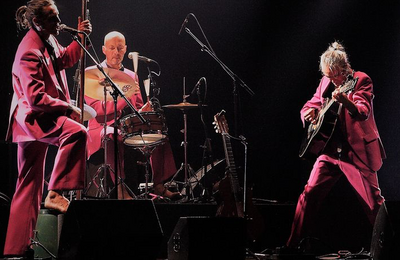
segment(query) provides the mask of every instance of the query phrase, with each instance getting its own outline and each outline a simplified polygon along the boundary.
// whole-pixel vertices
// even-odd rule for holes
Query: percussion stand
[[[103,161],[103,162],[96,172],[85,191],[84,193],[85,195],[93,183],[98,187],[98,190],[95,197],[99,197],[102,198],[104,197],[109,198],[109,195],[107,189],[107,174],[111,174],[111,172],[115,173],[114,172],[109,164],[107,164],[107,141],[111,140],[107,136],[107,126],[106,121],[107,117],[106,108],[106,104],[104,104],[104,115],[103,132],[104,132],[102,140],[102,146],[104,150]],[[106,93],[106,88],[104,85],[104,100],[106,103],[107,91]],[[96,185],[95,180],[98,176],[100,181],[99,185]]]
[[[139,149],[144,156],[146,161],[145,162],[144,164],[145,168],[145,190],[144,194],[139,195],[142,196],[144,196],[145,199],[150,199],[150,194],[148,186],[149,186],[149,176],[150,176],[149,172],[150,158],[151,154],[154,150],[157,147],[155,146],[146,146],[139,148]]]
[[[187,143],[188,145],[187,138],[187,109],[183,107],[181,109],[183,113],[184,127],[183,131],[184,135],[184,140],[181,144],[181,147],[183,144],[184,150],[184,163],[181,164],[181,166],[172,178],[170,182],[169,181],[170,185],[175,179],[181,171],[184,171],[184,182],[182,183],[185,191],[186,200],[185,198],[184,200],[188,201],[191,195],[191,199],[194,199],[194,196],[192,187],[188,177],[189,175],[191,176],[195,175],[193,170],[188,163],[187,156]],[[184,91],[183,96],[183,103],[186,103],[186,96]],[[178,184],[180,182],[174,181]]]
[[[114,170],[111,167],[107,162],[108,154],[107,142],[111,140],[107,134],[107,123],[106,125],[107,117],[107,108],[106,104],[107,98],[107,93],[106,86],[104,86],[104,116],[103,131],[102,146],[104,150],[103,160],[102,164],[96,172],[91,181],[86,189],[85,194],[90,187],[91,187],[92,183],[95,183],[95,180],[98,176],[100,181],[99,185],[95,185],[99,188],[96,194],[96,197],[105,198],[109,198],[112,191],[112,189],[110,190],[107,184],[107,174],[115,174]],[[118,176],[118,179],[114,181],[116,181],[116,186],[118,185],[118,181],[126,189],[128,190],[129,194],[135,196],[135,195],[123,181],[121,177]],[[117,144],[114,141],[114,149],[119,149],[115,145]],[[119,160],[115,160],[116,164]],[[114,153],[117,154],[119,153]]]
[[[145,190],[144,195],[142,194],[139,196],[144,196],[145,199],[150,199],[150,195],[149,188],[149,180],[150,172],[149,174],[150,157],[156,146],[146,146],[146,143],[144,139],[143,142],[144,146],[138,148],[144,156],[145,158],[145,163],[143,164],[145,168]],[[153,92],[155,96],[157,92],[156,88],[156,83],[152,76],[152,72],[150,69],[149,65],[147,64],[148,77],[150,84],[150,88],[153,89]],[[147,102],[150,102],[150,97],[146,90]],[[154,104],[151,103],[151,106],[153,110],[154,108]]]
[[[124,98],[126,102],[129,106],[138,116],[142,123],[146,122],[146,121],[133,106],[126,98],[116,85],[112,81],[110,78],[107,78],[113,87],[113,91],[114,92],[110,93],[113,98],[114,106],[114,124],[113,129],[114,129],[113,133],[114,149],[114,174],[115,178],[114,189],[110,191],[111,194],[113,190],[115,199],[118,199],[118,181],[120,181],[121,185],[121,189],[126,188],[133,197],[137,198],[134,194],[128,187],[124,182],[122,178],[118,175],[118,163],[119,159],[118,154],[118,144],[117,111],[117,101],[118,95],[119,95]],[[123,193],[122,196],[123,198]]]

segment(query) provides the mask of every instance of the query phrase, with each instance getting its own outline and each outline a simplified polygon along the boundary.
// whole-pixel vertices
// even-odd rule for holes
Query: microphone
[[[184,27],[185,29],[187,22],[188,24],[188,16],[189,16],[188,14],[185,18],[185,20],[184,20],[178,33],[178,35],[180,35],[183,29]]]
[[[151,59],[144,56],[138,56],[138,60],[143,61],[149,63],[153,62],[157,63],[155,61]],[[128,55],[129,60],[130,59],[133,59],[134,57],[134,52],[130,52]]]
[[[59,30],[64,32],[68,32],[74,35],[78,33],[85,33],[82,31],[80,31],[76,29],[66,26],[68,25],[62,24],[59,26]]]
[[[192,96],[197,88],[198,90],[199,85],[200,87],[201,81],[202,81],[206,78],[202,77],[201,77],[196,84],[191,92],[191,94]]]

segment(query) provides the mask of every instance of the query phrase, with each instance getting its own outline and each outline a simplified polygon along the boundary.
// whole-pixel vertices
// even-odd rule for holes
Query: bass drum
[[[167,136],[167,129],[165,117],[162,113],[158,112],[150,111],[152,112],[143,112],[139,114],[148,122],[143,124],[136,114],[130,114],[124,117],[119,120],[119,129],[121,130],[123,139],[125,145],[134,147],[155,146],[164,143]]]

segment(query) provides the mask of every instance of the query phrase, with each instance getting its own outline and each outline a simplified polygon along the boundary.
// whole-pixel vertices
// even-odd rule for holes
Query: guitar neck
[[[231,143],[228,134],[224,133],[225,134],[222,134],[223,139],[226,162],[228,170],[231,175],[232,189],[235,196],[239,193],[239,187],[240,187],[236,170]]]
[[[358,76],[357,78],[350,80],[344,84],[345,85],[339,87],[339,92],[341,92],[346,93],[354,89],[354,87],[358,80]],[[332,97],[327,104],[321,109],[320,114],[325,114],[326,111],[329,110],[329,109],[335,101]]]

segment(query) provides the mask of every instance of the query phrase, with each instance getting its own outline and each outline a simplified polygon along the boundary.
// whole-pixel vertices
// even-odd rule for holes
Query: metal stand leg
[[[123,190],[126,189],[128,193],[132,198],[133,199],[137,199],[137,197],[131,189],[125,183],[121,177],[118,177],[118,181],[116,187],[120,187],[118,186],[121,185],[121,195],[120,193],[121,199],[125,199]],[[108,196],[113,193],[113,191],[115,188],[115,186],[111,189]],[[130,199],[130,197],[127,198]],[[118,193],[119,195],[119,192]]]
[[[102,146],[104,150],[104,155],[102,164],[98,169],[92,179],[87,186],[84,191],[85,196],[94,183],[98,189],[95,196],[97,198],[102,198],[109,199],[113,193],[117,194],[114,199],[118,199],[118,184],[121,185],[121,191],[125,188],[130,196],[136,198],[136,196],[128,186],[124,182],[122,178],[117,174],[116,175],[115,169],[118,169],[117,165],[118,161],[118,141],[116,140],[117,136],[115,134],[115,127],[114,130],[114,165],[115,168],[114,171],[108,163],[108,150],[107,143],[112,140],[107,135],[107,124],[103,122],[103,131]],[[109,186],[107,183],[107,174],[113,174],[115,177],[115,183],[113,188],[109,190]],[[104,122],[107,122],[107,113],[106,106],[103,106],[104,114]],[[105,85],[103,89],[104,93],[104,101],[108,100],[107,99],[107,92]],[[95,180],[99,176],[99,184],[96,183]],[[123,191],[120,198],[124,199],[124,195]]]
[[[181,166],[172,178],[168,183],[167,185],[172,185],[170,184],[174,182],[183,185],[182,195],[184,195],[184,199],[181,201],[184,202],[191,200],[189,199],[194,199],[194,196],[192,186],[190,182],[189,181],[189,175],[191,178],[194,174],[193,170],[188,163],[187,148],[188,143],[187,140],[187,114],[185,109],[182,109],[184,121],[184,127],[183,131],[184,135],[184,140],[181,145],[182,146],[184,147],[184,163],[181,164]],[[183,182],[179,182],[175,180],[181,171],[185,172],[184,173],[184,180]]]
[[[92,185],[96,185],[97,191],[95,197],[98,198],[109,198],[109,191],[107,191],[107,181],[106,179],[108,174],[113,171],[110,166],[110,165],[103,163],[98,169],[87,186],[84,191],[84,194],[88,194],[87,193],[92,186]],[[98,185],[95,181],[97,177],[99,179],[99,183]]]
[[[139,148],[139,149],[145,157],[146,162],[144,163],[145,169],[145,191],[144,193],[140,195],[140,197],[146,199],[151,199],[155,197],[151,195],[149,191],[149,186],[150,172],[149,168],[150,164],[150,158],[151,154],[154,150],[156,147],[157,146],[150,147],[147,146]]]

